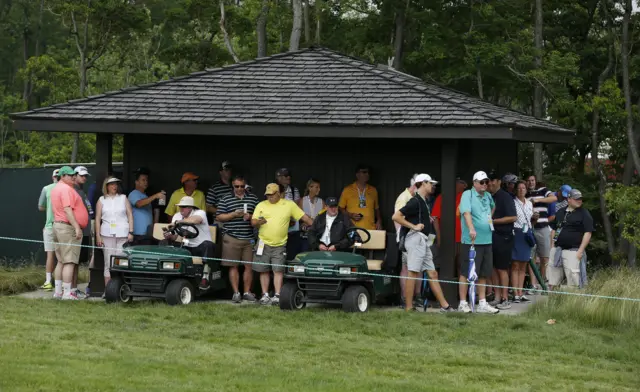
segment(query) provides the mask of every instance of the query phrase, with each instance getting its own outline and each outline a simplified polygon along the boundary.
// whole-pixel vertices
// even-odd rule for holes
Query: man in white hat
[[[43,233],[44,248],[47,256],[46,261],[46,281],[40,288],[48,291],[53,290],[52,275],[55,265],[55,249],[53,237],[53,229],[54,215],[51,206],[51,189],[55,186],[59,179],[59,169],[55,169],[52,174],[52,183],[44,187],[43,188],[40,194],[38,205],[39,211],[46,212],[46,220]]]
[[[205,258],[208,257],[213,257],[215,246],[211,239],[208,221],[205,211],[198,208],[195,203],[194,198],[190,196],[183,196],[176,205],[178,212],[173,215],[171,223],[172,225],[179,222],[194,224],[199,232],[197,237],[189,240],[189,244],[183,247],[189,250],[192,255]],[[209,285],[209,277],[210,267],[205,259],[204,273],[200,287],[202,289],[208,289]],[[177,236],[165,231],[165,239],[172,241],[176,240]]]
[[[401,235],[405,237],[405,243],[408,274],[408,278],[405,284],[405,311],[413,310],[413,302],[414,287],[424,271],[428,273],[430,287],[440,304],[442,312],[450,312],[454,310],[445,299],[438,280],[438,274],[435,268],[432,252],[430,248],[435,237],[427,199],[434,191],[436,182],[427,174],[421,174],[415,177],[415,184],[416,192],[414,197],[410,199],[404,207],[394,213],[392,218],[394,222],[398,223],[402,226]]]
[[[420,174],[415,173],[410,180],[410,187],[406,188],[397,198],[395,204],[394,213],[398,211],[406,205],[414,196],[416,192],[415,181],[416,177]],[[401,298],[404,303],[405,298],[404,293],[408,274],[406,252],[401,252],[401,260],[402,266],[400,274]],[[400,234],[402,226],[398,223],[394,222],[396,230],[396,242],[400,242]],[[420,292],[420,285],[416,285],[415,290],[416,299]]]
[[[462,260],[459,281],[459,293],[460,297],[459,312],[470,313],[471,309],[467,301],[468,275],[470,262],[469,255],[470,247],[474,246],[476,253],[475,260],[476,271],[478,278],[478,283],[479,304],[477,312],[494,314],[500,311],[489,305],[486,300],[486,285],[487,279],[491,278],[493,270],[492,233],[494,229],[492,220],[495,204],[491,195],[487,190],[490,179],[484,171],[477,171],[473,177],[473,188],[462,193],[459,209],[461,218],[462,234],[461,256]]]

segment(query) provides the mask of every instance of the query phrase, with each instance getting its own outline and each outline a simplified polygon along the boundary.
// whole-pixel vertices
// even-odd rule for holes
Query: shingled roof
[[[573,132],[550,122],[531,117],[446,88],[426,83],[417,78],[375,65],[323,48],[314,47],[195,73],[185,76],[147,85],[133,87],[12,115],[18,129],[72,131],[66,126],[72,123],[79,128],[96,131],[96,127],[87,124],[103,122],[101,129],[110,130],[108,123],[186,124],[213,125],[322,125],[335,127],[436,128],[476,128],[535,130],[565,139],[567,135],[573,136]],[[64,125],[63,129],[55,128],[55,124]]]

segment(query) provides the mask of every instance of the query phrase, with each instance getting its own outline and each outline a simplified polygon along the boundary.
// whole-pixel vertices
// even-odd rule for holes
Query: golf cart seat
[[[361,245],[359,249],[363,250],[367,250],[368,256],[367,263],[369,271],[378,271],[382,270],[383,259],[374,259],[374,251],[384,251],[386,248],[386,239],[387,235],[386,231],[382,230],[368,230],[372,238],[366,243]]]

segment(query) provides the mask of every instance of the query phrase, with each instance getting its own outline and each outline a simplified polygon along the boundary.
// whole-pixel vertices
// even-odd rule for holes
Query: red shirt
[[[88,211],[82,199],[73,187],[66,184],[62,181],[59,181],[53,188],[51,191],[51,203],[54,216],[54,221],[58,221],[70,223],[65,213],[64,208],[69,207],[72,209],[75,219],[83,230],[88,224]]]
[[[461,242],[461,234],[462,236],[461,227],[461,222],[459,212],[459,206],[462,195],[462,193],[457,193],[456,198],[456,217],[455,236],[456,242],[459,243]],[[441,221],[441,199],[442,195],[439,195],[436,199],[434,203],[433,210],[431,215]]]

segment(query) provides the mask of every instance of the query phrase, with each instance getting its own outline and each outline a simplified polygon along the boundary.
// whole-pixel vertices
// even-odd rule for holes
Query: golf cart
[[[143,297],[164,298],[169,305],[187,305],[197,296],[210,292],[224,289],[226,285],[218,262],[208,261],[211,270],[209,278],[210,286],[207,290],[202,290],[198,287],[204,272],[203,258],[193,256],[183,246],[188,244],[189,240],[197,237],[199,232],[195,224],[179,222],[171,226],[167,224],[154,224],[153,237],[159,241],[164,240],[164,231],[178,236],[179,247],[168,245],[142,245],[123,248],[123,255],[117,255],[111,256],[111,278],[105,290],[105,298],[107,303],[131,303],[134,297]],[[215,244],[216,226],[210,226],[212,240]]]
[[[370,231],[355,227],[349,229],[346,234],[354,244],[352,253],[342,252],[314,251],[300,254],[286,266],[285,281],[280,294],[280,309],[285,310],[299,310],[305,307],[307,303],[317,303],[340,304],[345,312],[368,312],[371,302],[380,302],[399,296],[399,284],[397,279],[392,279],[389,275],[389,271],[383,271],[383,259],[368,259],[364,256],[356,253],[357,249],[369,251],[370,256],[374,256],[374,252],[385,253],[387,232],[380,230]],[[361,239],[357,232],[363,233],[365,240]]]

